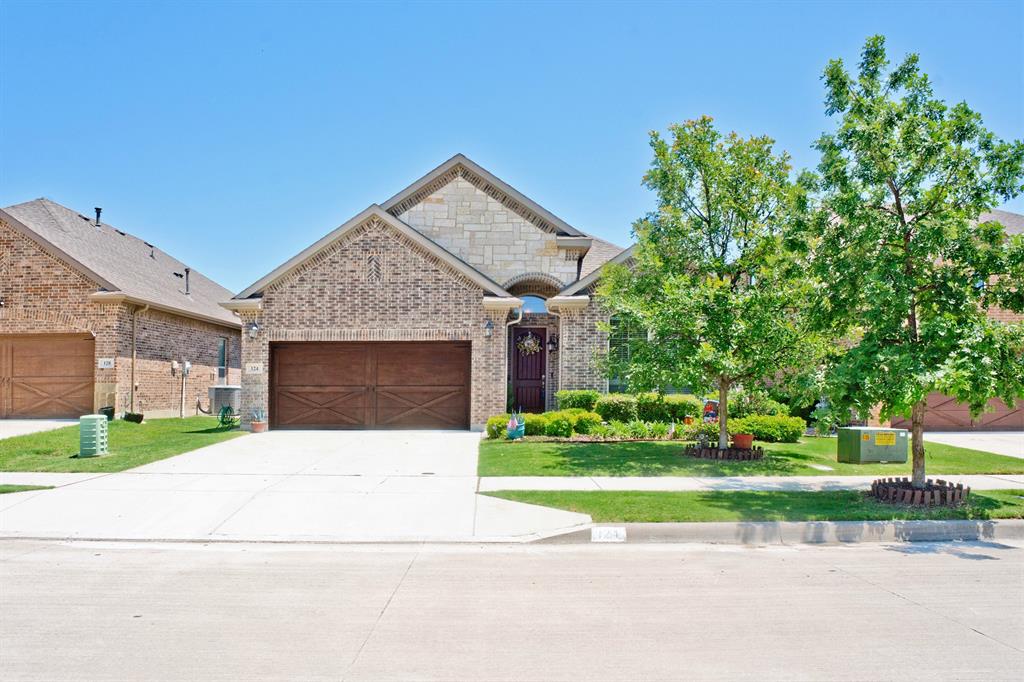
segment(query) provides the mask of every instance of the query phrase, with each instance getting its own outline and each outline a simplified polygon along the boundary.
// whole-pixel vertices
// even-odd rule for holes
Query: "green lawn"
[[[683,443],[678,441],[599,443],[487,440],[481,442],[478,470],[480,476],[726,476],[753,475],[785,476],[800,475],[878,475],[891,476],[910,475],[911,464],[875,464],[865,465],[843,464],[836,462],[836,438],[807,438],[796,444],[762,444],[766,451],[765,460],[748,462],[725,462],[690,458],[682,455]],[[989,473],[1016,474],[1024,473],[1024,460],[940,444],[926,443],[926,469],[930,476]],[[812,468],[812,464],[831,467],[828,471]]]
[[[0,440],[0,471],[67,472],[112,472],[124,470],[243,435],[241,431],[219,427],[217,419],[212,417],[191,417],[182,419],[155,419],[139,424],[116,420],[109,423],[109,455],[78,459],[79,429],[77,425],[54,430],[14,437]]]
[[[998,491],[971,491],[970,504],[959,508],[920,511],[876,502],[864,493],[855,491],[801,492],[760,491],[664,492],[585,491],[502,491],[487,494],[505,499],[589,514],[595,522],[701,522],[724,521],[777,521],[965,519],[1024,518],[1024,490],[1002,490]]]
[[[15,485],[0,485],[0,494],[4,494],[37,490],[52,489],[52,486]]]

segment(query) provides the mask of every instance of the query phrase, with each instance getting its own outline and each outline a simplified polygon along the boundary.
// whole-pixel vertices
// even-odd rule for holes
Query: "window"
[[[547,313],[546,302],[542,297],[534,295],[524,295],[519,297],[523,302],[523,313]]]
[[[226,383],[227,375],[227,338],[220,338],[218,342],[217,377],[218,383],[222,384]]]
[[[610,318],[609,351],[609,363],[615,371],[609,379],[609,392],[627,392],[629,388],[626,378],[621,375],[621,369],[631,361],[636,346],[640,343],[646,342],[647,334],[632,316],[617,315]]]

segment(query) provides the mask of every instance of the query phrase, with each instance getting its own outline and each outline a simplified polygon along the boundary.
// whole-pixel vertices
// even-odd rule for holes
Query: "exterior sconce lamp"
[[[492,337],[493,333],[494,325],[491,319],[488,318],[486,322],[485,322],[483,326],[484,332],[484,337],[488,338]]]
[[[250,338],[255,340],[260,330],[258,323],[254,320],[249,324],[248,329],[248,334]]]
[[[554,335],[549,338],[547,344],[547,349],[549,353],[557,352],[559,347],[558,336]]]

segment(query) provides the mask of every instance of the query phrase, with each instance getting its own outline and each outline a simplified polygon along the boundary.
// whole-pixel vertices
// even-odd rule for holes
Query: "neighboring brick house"
[[[208,387],[214,384],[238,383],[240,376],[240,323],[237,316],[218,305],[230,292],[147,242],[44,198],[0,209],[0,418],[76,417],[111,405],[118,414],[128,411],[144,412],[148,416],[195,415],[197,402],[206,407]],[[191,367],[186,377],[181,370],[187,362]]]
[[[1019,403],[1012,409],[998,399],[994,399],[989,402],[989,410],[975,419],[971,417],[969,408],[948,396],[936,392],[928,395],[925,428],[930,431],[995,430],[1015,430],[1024,429],[1024,407]],[[1024,215],[998,210],[983,214],[980,218],[980,222],[996,221],[1000,223],[1010,235],[1024,234]],[[1007,323],[1024,322],[1024,315],[996,308],[989,310],[989,316],[993,319]],[[911,428],[909,419],[892,419],[891,426],[901,428]]]
[[[607,389],[607,383],[594,360],[607,351],[607,335],[597,329],[597,322],[608,318],[589,297],[601,264],[622,256],[624,250],[573,228],[464,156],[457,155],[387,201],[374,204],[224,304],[242,317],[242,420],[247,423],[255,410],[267,411],[272,428],[481,428],[487,418],[511,406],[537,412],[553,406],[558,387]]]

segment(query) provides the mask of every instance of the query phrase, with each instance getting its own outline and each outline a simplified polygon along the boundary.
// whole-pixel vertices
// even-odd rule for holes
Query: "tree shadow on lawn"
[[[555,447],[555,462],[541,466],[547,475],[632,476],[654,477],[661,476],[721,477],[726,476],[789,476],[808,469],[806,462],[815,461],[814,457],[801,453],[788,453],[766,452],[763,461],[728,461],[700,459],[683,455],[685,446],[682,442],[647,442],[583,443],[563,442],[549,444]]]
[[[192,430],[181,432],[187,434],[200,434],[223,433],[234,431],[241,431],[237,426],[225,427],[218,426],[205,429]]]

